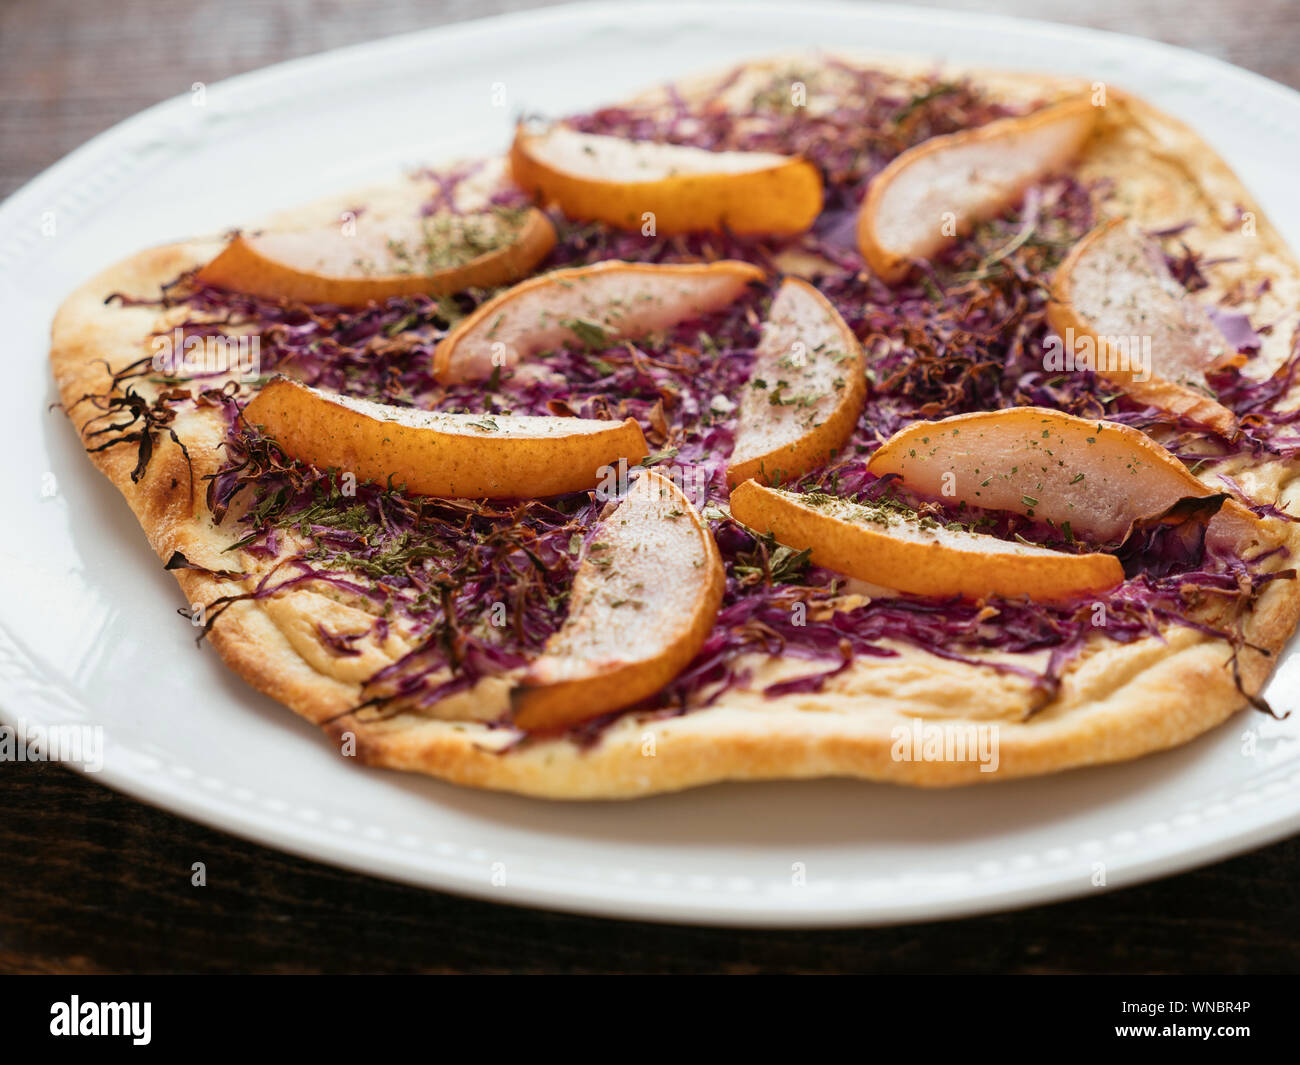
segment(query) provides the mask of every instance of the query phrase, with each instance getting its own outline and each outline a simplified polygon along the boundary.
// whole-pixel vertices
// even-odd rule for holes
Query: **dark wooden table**
[[[1074,902],[959,922],[856,931],[764,932],[664,927],[541,913],[407,888],[290,857],[156,811],[55,766],[0,762],[0,972],[155,971],[563,971],[1196,972],[1300,971],[1300,838],[1170,880]],[[224,0],[219,4],[165,0],[6,0],[0,8],[0,196],[6,195],[86,139],[161,98],[283,59],[427,26],[536,5],[535,0],[285,0]],[[951,0],[940,6],[989,9],[1116,30],[1192,47],[1300,88],[1300,7],[1291,0],[994,0],[988,3]],[[196,854],[207,864],[209,887],[197,893],[188,882]]]

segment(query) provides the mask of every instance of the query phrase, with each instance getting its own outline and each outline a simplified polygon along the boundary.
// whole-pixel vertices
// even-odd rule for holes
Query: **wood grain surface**
[[[410,888],[304,861],[215,832],[136,802],[56,766],[0,762],[0,972],[355,972],[698,972],[1300,972],[1300,838],[1166,881],[1051,906],[957,922],[854,931],[767,932],[665,927],[537,912]],[[224,0],[219,4],[171,0],[4,0],[0,5],[0,198],[92,136],[160,99],[277,61],[374,38],[499,12],[541,6],[529,0]],[[1206,52],[1300,89],[1300,5],[1292,0],[991,0],[947,0],[942,6],[1056,20],[1150,37]],[[206,863],[207,887],[190,885],[194,861]]]

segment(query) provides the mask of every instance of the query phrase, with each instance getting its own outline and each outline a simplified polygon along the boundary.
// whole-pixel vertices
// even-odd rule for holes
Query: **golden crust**
[[[620,720],[590,749],[563,738],[525,743],[502,753],[515,736],[474,721],[504,703],[507,684],[489,682],[426,715],[407,711],[383,718],[355,708],[362,692],[357,666],[347,675],[314,652],[309,629],[325,612],[342,617],[357,609],[303,587],[267,600],[237,602],[217,618],[208,638],[227,665],[255,687],[327,730],[343,750],[366,764],[427,773],[459,784],[564,799],[636,797],[719,781],[848,776],[924,786],[945,786],[1031,775],[1126,759],[1181,744],[1222,722],[1244,704],[1226,643],[1185,628],[1127,645],[1099,641],[1068,671],[1056,699],[1043,708],[1030,684],[1015,675],[946,660],[900,645],[897,657],[861,660],[819,692],[766,700],[757,690],[733,689],[711,707],[673,718],[631,715]],[[1081,163],[1086,176],[1119,178],[1116,198],[1098,205],[1102,213],[1126,212],[1148,226],[1193,219],[1220,223],[1197,228],[1200,249],[1231,254],[1249,250],[1243,265],[1217,272],[1214,285],[1245,285],[1254,275],[1270,277],[1272,289],[1247,309],[1280,324],[1265,341],[1264,360],[1278,363],[1300,313],[1300,267],[1234,175],[1197,135],[1150,107],[1112,90],[1102,126]],[[108,293],[155,296],[159,285],[215,255],[219,242],[193,242],[144,251],[102,273],[68,297],[53,326],[51,361],[63,402],[79,431],[97,411],[81,397],[106,390],[111,373],[148,353],[147,338],[168,321],[156,308],[104,306]],[[195,488],[180,448],[165,437],[139,483],[131,481],[135,450],[123,445],[90,456],[128,501],[161,560],[179,551],[194,563],[215,569],[232,568],[229,532],[214,526],[203,504],[201,477],[216,468],[224,422],[213,412],[200,410],[180,416],[174,427],[191,452]],[[1244,650],[1237,661],[1244,689],[1258,692],[1300,616],[1300,592],[1291,581],[1268,583],[1245,622],[1245,638],[1263,651]],[[955,726],[997,724],[999,769],[982,773],[979,762],[896,759],[894,730],[917,721]],[[1020,101],[1056,99],[1080,88],[1072,81],[1002,74],[980,76],[991,92]],[[1261,499],[1288,501],[1300,493],[1293,469],[1273,465],[1229,471]],[[183,569],[174,571],[187,600],[200,605],[246,589],[246,583]],[[366,670],[396,659],[408,645],[398,633],[381,646],[364,646]],[[808,665],[775,660],[756,663],[766,683],[806,670]],[[777,59],[749,65],[746,77],[759,77],[796,61]],[[313,223],[353,201],[341,200],[299,214]],[[679,86],[685,94],[707,91],[717,80],[708,76]],[[1253,214],[1252,244],[1239,231],[1239,209]],[[1293,550],[1300,547],[1300,533],[1281,529]],[[412,199],[408,186],[391,190],[395,201]],[[744,93],[744,76],[730,90]]]

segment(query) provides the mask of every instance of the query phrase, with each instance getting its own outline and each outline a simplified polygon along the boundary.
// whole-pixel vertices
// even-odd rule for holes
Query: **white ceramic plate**
[[[87,276],[144,246],[208,232],[395,173],[408,164],[502,150],[517,108],[559,113],[586,109],[680,74],[803,46],[859,47],[992,66],[1085,75],[1132,89],[1194,124],[1231,161],[1295,247],[1300,245],[1300,204],[1293,192],[1300,161],[1300,94],[1205,57],[1137,39],[1000,18],[862,5],[637,5],[607,4],[546,9],[348,48],[208,86],[202,107],[190,95],[159,105],[102,135],[33,181],[0,208],[0,309],[9,382],[0,397],[4,518],[0,528],[0,714],[7,723],[101,725],[107,745],[100,781],[181,814],[257,841],[382,876],[502,901],[643,919],[747,925],[862,924],[954,916],[1076,895],[1136,882],[1259,846],[1300,829],[1300,714],[1282,724],[1248,711],[1193,744],[1136,763],[953,792],[929,792],[843,781],[719,786],[627,804],[559,804],[464,790],[426,779],[345,765],[322,735],[227,672],[174,613],[182,600],[117,493],[92,469],[54,399],[46,361],[49,320],[62,297]],[[1296,706],[1300,658],[1288,654],[1267,694],[1278,707]],[[508,107],[492,106],[494,84],[506,87]]]

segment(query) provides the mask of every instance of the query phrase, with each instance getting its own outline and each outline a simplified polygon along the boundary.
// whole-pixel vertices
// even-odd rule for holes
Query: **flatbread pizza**
[[[1295,575],[1300,266],[1229,166],[1192,130],[1112,85],[820,53],[764,60],[679,82],[582,115],[525,117],[502,158],[464,161],[250,223],[237,232],[140,251],[74,291],[54,321],[51,359],[63,406],[93,462],[121,492],[185,596],[183,612],[225,663],[254,687],[323,728],[346,758],[472,786],[553,798],[630,798],[720,781],[845,776],[929,787],[987,782],[1129,759],[1184,743],[1254,704],[1300,613]]]

